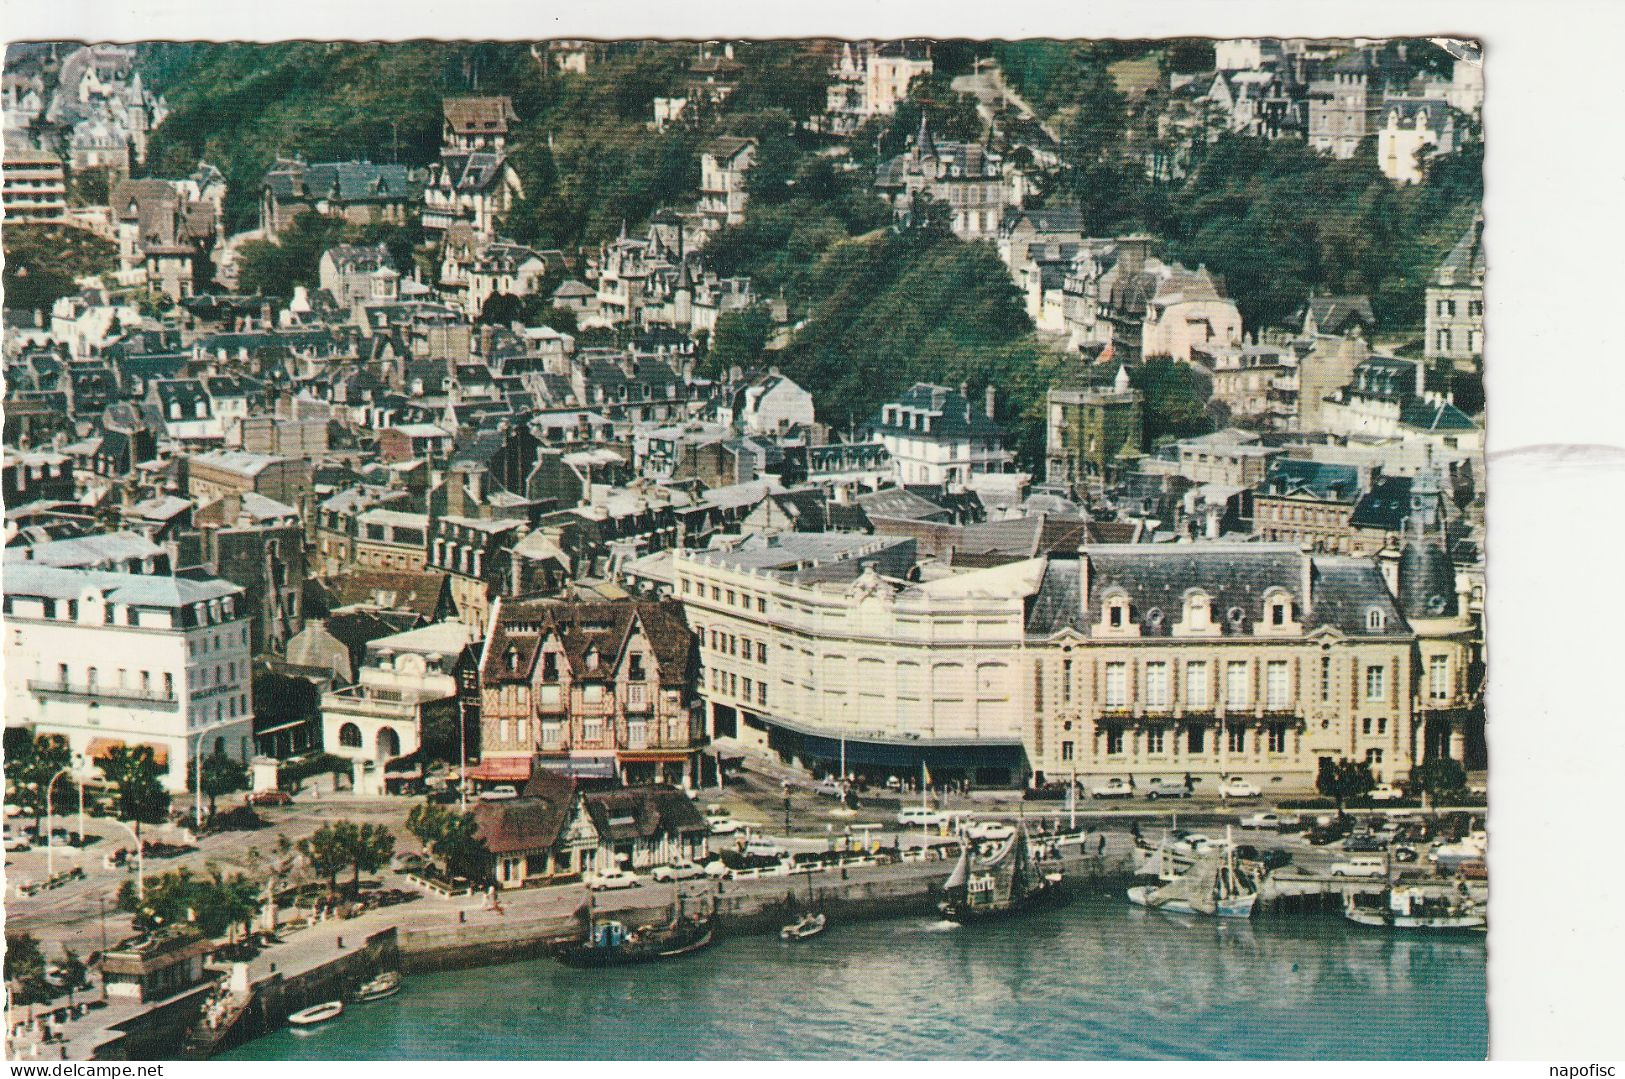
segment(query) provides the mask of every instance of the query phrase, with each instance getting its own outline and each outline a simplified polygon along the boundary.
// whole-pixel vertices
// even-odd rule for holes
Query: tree
[[[460,813],[432,803],[424,802],[413,807],[407,818],[407,828],[435,857],[439,858],[448,877],[460,876],[480,881],[486,876],[490,855],[483,841],[478,836],[477,823],[472,813]]]
[[[215,814],[217,798],[247,788],[249,784],[248,770],[244,764],[224,754],[216,753],[204,759],[201,765],[202,783],[202,792],[209,800],[209,812],[211,817]],[[196,788],[196,772],[189,770],[189,787]]]
[[[1206,410],[1206,396],[1198,385],[1194,367],[1165,356],[1150,358],[1130,370],[1130,384],[1144,395],[1143,425],[1146,442],[1153,446],[1162,441],[1183,438],[1210,432],[1215,427]]]
[[[1340,817],[1345,816],[1344,807],[1347,801],[1363,796],[1375,786],[1369,763],[1341,758],[1335,761],[1322,759],[1317,779],[1317,788],[1321,794],[1334,799]]]
[[[17,739],[15,745],[8,744],[3,774],[12,789],[9,801],[31,813],[37,827],[47,810],[47,787],[61,770],[69,766],[71,755],[66,739],[58,735],[39,735],[27,740]]]
[[[336,880],[339,873],[350,865],[354,842],[352,836],[357,827],[353,822],[340,820],[323,826],[298,842],[298,848],[316,873],[327,881],[329,897],[335,895],[337,890]]]
[[[360,876],[364,872],[375,872],[388,864],[393,853],[395,844],[395,836],[383,825],[368,823],[357,828],[351,836],[351,848],[349,854],[354,873],[351,890],[359,891]]]
[[[9,988],[11,1003],[29,1005],[49,1002],[55,996],[52,987],[45,977],[45,959],[38,940],[29,933],[9,933],[5,935],[6,948],[4,962],[4,975]]]
[[[723,376],[732,366],[750,367],[759,362],[773,331],[772,316],[764,305],[754,304],[741,310],[726,312],[718,316],[715,333],[711,341],[706,364],[707,371]]]
[[[62,987],[67,991],[70,1005],[74,1003],[74,994],[90,987],[86,965],[74,950],[63,945],[63,958],[60,965],[62,973]]]
[[[523,305],[520,297],[504,292],[496,292],[488,297],[482,307],[478,320],[479,324],[506,327],[517,321],[523,321]]]
[[[107,779],[117,787],[118,817],[134,824],[138,835],[140,823],[160,823],[167,817],[169,799],[162,782],[163,771],[156,762],[153,748],[143,745],[115,747],[96,763]]]
[[[1409,786],[1427,796],[1436,804],[1441,797],[1457,794],[1464,790],[1467,784],[1467,775],[1464,765],[1458,760],[1440,756],[1426,761],[1411,771]]]

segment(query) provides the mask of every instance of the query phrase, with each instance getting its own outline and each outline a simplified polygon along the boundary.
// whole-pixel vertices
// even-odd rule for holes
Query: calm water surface
[[[1240,923],[1178,917],[1099,899],[1000,925],[964,928],[926,918],[831,927],[822,938],[791,945],[774,938],[733,939],[686,959],[640,967],[578,972],[546,960],[407,978],[397,997],[349,1007],[340,1020],[311,1032],[279,1031],[228,1054],[229,1059],[804,1059],[1031,1058],[1122,1059],[1292,1058],[1483,1058],[1487,1053],[1485,946],[1483,939],[1394,936],[1324,916]]]

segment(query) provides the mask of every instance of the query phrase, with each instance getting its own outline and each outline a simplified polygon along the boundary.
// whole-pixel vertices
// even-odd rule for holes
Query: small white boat
[[[1231,918],[1251,918],[1258,896],[1258,884],[1235,866],[1234,847],[1228,829],[1223,846],[1212,846],[1199,856],[1193,868],[1163,884],[1132,887],[1127,892],[1127,899],[1136,905],[1181,914],[1195,914]]]
[[[827,922],[826,916],[821,913],[810,913],[803,916],[794,923],[781,929],[781,939],[788,941],[803,940],[819,934],[825,930]]]
[[[344,1007],[342,1001],[328,1001],[289,1015],[288,1021],[291,1026],[308,1028],[333,1019],[342,1014]]]
[[[1345,899],[1345,918],[1353,923],[1372,927],[1439,932],[1486,932],[1487,918],[1483,904],[1467,894],[1447,894],[1438,890],[1412,886],[1395,886],[1372,902],[1368,896],[1350,895]]]
[[[383,973],[363,985],[357,992],[357,1000],[364,1002],[382,999],[393,995],[400,991],[401,983],[400,973],[391,971]]]

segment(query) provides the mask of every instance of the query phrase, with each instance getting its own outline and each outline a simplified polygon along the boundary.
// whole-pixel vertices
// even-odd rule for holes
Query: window
[[[1168,685],[1168,665],[1164,662],[1150,662],[1145,665],[1145,676],[1144,699],[1147,707],[1166,708],[1169,702]]]
[[[164,695],[166,699],[173,699],[174,695],[173,674],[166,671],[163,675],[163,683]]]
[[[758,642],[756,646],[757,658],[757,662],[764,664],[768,663],[768,652],[767,645],[762,642]]]
[[[362,744],[362,736],[359,727],[353,723],[345,723],[339,728],[339,741],[341,746],[351,748],[360,748]],[[506,720],[502,725],[506,727]]]
[[[1195,725],[1187,727],[1187,753],[1198,754],[1205,752],[1205,740],[1204,727]]]
[[[602,702],[604,688],[602,683],[591,682],[583,685],[583,702],[587,704],[597,704]]]
[[[1444,329],[1437,331],[1436,338],[1437,349],[1441,351],[1447,351],[1451,349],[1451,331]]]
[[[1385,626],[1385,615],[1380,609],[1374,608],[1368,611],[1366,623],[1369,631],[1381,631]]]
[[[1206,708],[1210,702],[1210,692],[1208,666],[1206,661],[1191,661],[1186,664],[1185,704],[1189,708]]]
[[[759,682],[757,686],[757,702],[759,706],[767,706],[767,685],[763,682]]]
[[[1227,734],[1228,752],[1233,753],[1245,753],[1246,748],[1245,743],[1246,729],[1238,726],[1228,728]]]
[[[767,603],[766,599],[762,597],[758,597],[756,601],[757,608],[757,612],[763,614],[767,613]]]
[[[1266,690],[1268,707],[1277,709],[1287,707],[1289,702],[1288,665],[1284,660],[1268,661],[1266,669]]]
[[[726,590],[726,603],[730,606],[736,606],[736,595],[733,589]]]
[[[1124,610],[1121,604],[1113,604],[1109,609],[1109,623],[1114,629],[1123,626],[1123,620]]]
[[[543,682],[556,682],[558,678],[558,654],[549,652],[543,654]]]
[[[729,691],[730,695],[738,696],[738,679],[736,674],[728,673]]]
[[[1126,664],[1119,662],[1106,663],[1105,672],[1105,706],[1111,708],[1126,707]]]
[[[1284,723],[1271,723],[1268,728],[1268,751],[1273,754],[1280,754],[1286,752],[1287,733],[1288,725]]]
[[[685,577],[681,582],[681,588],[682,594],[687,595],[691,593],[691,581]]]
[[[1377,720],[1377,731],[1378,735],[1384,735],[1386,732],[1388,722],[1387,718],[1384,717]]]
[[[1370,701],[1382,701],[1386,699],[1386,669],[1381,666],[1367,666],[1365,672],[1365,700]]]
[[[1373,720],[1369,717],[1362,718],[1361,730],[1363,735],[1369,736],[1372,732],[1372,726]]]
[[[589,718],[584,721],[583,728],[583,739],[589,743],[598,741],[602,738],[603,730],[602,720],[598,718]]]
[[[1322,656],[1320,663],[1320,701],[1325,702],[1331,701],[1332,679],[1332,659],[1328,656]]]
[[[1449,676],[1448,657],[1444,655],[1434,655],[1429,657],[1428,667],[1430,696],[1435,699],[1443,699],[1449,697]]]
[[[715,602],[720,602],[721,596],[721,591],[720,586],[712,584],[711,589],[711,599]]]
[[[1063,704],[1070,704],[1072,699],[1073,663],[1072,659],[1064,659],[1062,665],[1062,678],[1061,695]]]
[[[1165,751],[1164,729],[1160,727],[1152,727],[1147,730],[1147,749],[1148,753],[1160,754]]]
[[[1105,730],[1106,740],[1106,755],[1120,755],[1123,751],[1124,737],[1122,728],[1108,726]]]
[[[1061,744],[1061,761],[1070,761],[1074,760],[1074,742],[1070,741],[1063,741]]]
[[[1481,317],[1484,312],[1483,300],[1470,300],[1468,303],[1468,315],[1474,317]]]
[[[644,657],[642,653],[632,653],[629,658],[629,678],[634,681],[643,681],[647,678],[644,664]]]
[[[1365,758],[1366,763],[1374,767],[1381,765],[1383,758],[1383,750],[1374,748],[1366,751]]]
[[[1287,604],[1283,602],[1278,601],[1271,604],[1270,619],[1273,626],[1284,626],[1287,621]]]
[[[1227,708],[1245,708],[1250,696],[1248,682],[1248,665],[1246,661],[1231,661],[1226,664],[1225,699]]]
[[[742,679],[743,697],[747,702],[752,698],[753,680],[748,677]]]

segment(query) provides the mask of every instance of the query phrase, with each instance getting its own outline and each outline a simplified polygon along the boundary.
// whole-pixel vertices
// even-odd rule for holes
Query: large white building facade
[[[96,778],[95,762],[119,746],[149,745],[167,770],[164,783],[171,792],[183,792],[196,755],[223,754],[245,762],[253,753],[250,615],[242,606],[243,589],[226,581],[14,564],[7,566],[5,596],[6,724],[66,738],[80,776]]]
[[[886,537],[791,534],[726,550],[674,551],[674,589],[700,642],[701,686],[709,733],[776,750],[783,758],[817,770],[953,779],[998,785],[1076,777],[1088,785],[1113,777],[1216,785],[1223,776],[1244,775],[1270,791],[1311,792],[1323,760],[1364,760],[1379,780],[1402,779],[1416,763],[1440,755],[1471,760],[1479,745],[1477,632],[1441,545],[1418,535],[1389,561],[1315,556],[1287,544],[1100,545],[922,581],[912,541]]]

